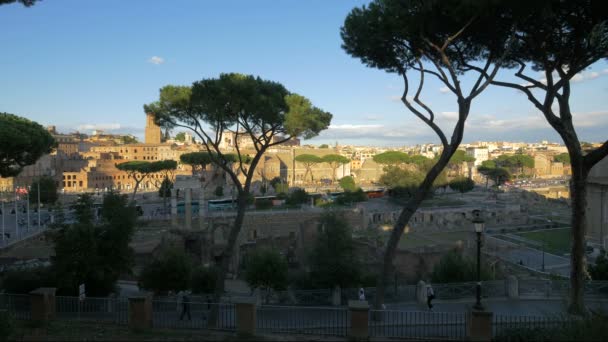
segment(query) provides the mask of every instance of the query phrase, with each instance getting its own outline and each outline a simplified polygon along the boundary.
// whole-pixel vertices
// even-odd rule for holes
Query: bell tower
[[[145,139],[145,144],[161,144],[161,128],[154,121],[154,115],[151,113],[147,113],[146,116]]]

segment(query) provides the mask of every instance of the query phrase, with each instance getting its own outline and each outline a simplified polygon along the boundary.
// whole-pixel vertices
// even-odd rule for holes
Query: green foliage
[[[322,161],[325,163],[329,164],[329,165],[332,170],[332,180],[336,181],[335,180],[336,174],[336,170],[341,166],[350,162],[350,159],[347,158],[343,156],[336,154],[330,154],[322,157]]]
[[[204,151],[202,152],[193,152],[180,155],[180,161],[185,164],[195,167],[200,167],[203,171],[207,165],[213,163],[213,156],[208,152]]]
[[[220,197],[222,197],[224,195],[224,191],[223,186],[219,185],[218,185],[215,190],[214,192],[215,196]]]
[[[4,273],[1,278],[1,288],[7,293],[26,294],[40,287],[54,287],[56,282],[53,271],[50,267],[37,267],[35,268],[27,268],[11,270]]]
[[[81,195],[74,207],[76,212],[76,223],[65,226],[63,230],[57,231],[54,236],[55,244],[55,255],[52,262],[60,292],[70,295],[76,294],[78,285],[82,283],[86,284],[87,294],[91,296],[104,296],[113,291],[115,283],[122,274],[129,273],[134,262],[134,254],[129,244],[133,234],[137,215],[134,206],[128,204],[127,196],[115,193],[107,193],[103,199],[101,220],[97,224],[93,222],[92,202],[89,195]]]
[[[265,210],[269,209],[273,207],[273,203],[272,200],[268,199],[256,199],[255,202],[255,206],[256,210]]]
[[[342,189],[346,191],[356,191],[358,187],[356,186],[354,178],[351,176],[345,176],[339,180],[339,184]]]
[[[53,137],[42,126],[37,123],[21,117],[12,114],[0,112],[0,177],[8,177],[17,176],[25,166],[34,164],[37,160],[45,154],[50,153],[55,144]]]
[[[485,162],[480,166],[478,167],[478,171],[488,178],[494,180],[496,185],[500,185],[509,180],[511,176],[508,170],[500,167],[496,167],[492,168],[484,165]],[[485,164],[486,165],[497,165],[496,163],[492,164],[492,162]]]
[[[182,250],[172,248],[163,251],[159,257],[154,258],[151,262],[144,266],[139,278],[139,283],[142,288],[151,290],[158,294],[163,294],[171,291],[176,292],[189,289],[192,275],[192,265],[189,256]]]
[[[121,138],[123,144],[134,144],[138,143],[138,141],[136,137],[131,135],[123,135]]]
[[[606,255],[606,250],[602,249],[599,256],[595,259],[595,265],[591,264],[589,266],[589,273],[592,280],[608,280],[608,259]]]
[[[389,166],[384,169],[384,174],[380,177],[379,182],[391,189],[391,195],[397,197],[411,197],[415,192],[424,179],[425,175],[421,172],[408,169],[403,169],[396,166]]]
[[[0,5],[10,4],[15,2],[20,3],[24,6],[27,7],[29,7],[33,5],[38,1],[41,1],[39,0],[0,0]]]
[[[450,181],[449,186],[452,190],[461,192],[462,193],[468,192],[474,189],[475,183],[473,180],[467,177],[458,177]]]
[[[388,151],[380,154],[374,155],[373,158],[374,162],[385,165],[395,165],[409,163],[412,161],[409,155],[405,153],[397,151]]]
[[[367,194],[360,188],[358,188],[354,191],[347,191],[340,195],[336,198],[336,203],[341,205],[345,205],[359,202],[363,202],[368,200]]]
[[[449,163],[458,165],[464,162],[474,162],[475,158],[466,154],[467,153],[463,150],[457,150],[454,154],[450,159]]]
[[[212,267],[208,267],[200,266],[195,268],[192,272],[191,282],[192,292],[198,294],[205,293],[209,293],[213,292],[217,275],[217,270]]]
[[[450,251],[441,258],[439,262],[433,269],[431,276],[431,281],[435,283],[443,283],[477,281],[476,264],[476,260],[466,257],[457,251]],[[482,262],[481,273],[481,280],[493,280],[492,274],[489,270],[487,265]]]
[[[177,141],[181,142],[185,142],[185,132],[180,132],[176,134],[175,139]]]
[[[306,177],[310,172],[311,178],[311,180],[314,180],[314,176],[311,169],[314,165],[318,164],[323,162],[321,157],[315,155],[307,154],[303,154],[295,156],[295,161],[296,161],[303,164],[306,169],[306,172],[304,176],[304,180]]]
[[[162,182],[160,187],[159,188],[159,197],[166,198],[171,196],[171,189],[173,189],[173,182],[170,181],[168,177],[165,177]]]
[[[8,341],[15,340],[14,334],[16,333],[16,323],[12,313],[6,310],[0,310],[0,341],[5,342],[3,341]]]
[[[350,287],[357,286],[360,280],[361,272],[361,265],[356,252],[352,236],[352,232],[345,218],[335,213],[330,212],[323,215],[319,221],[318,235],[310,254],[310,262],[311,276],[317,288],[332,288],[336,285],[346,288]]]
[[[266,249],[260,249],[251,255],[246,265],[246,273],[245,277],[247,282],[251,288],[259,288],[269,290],[281,290],[286,288],[288,277],[288,265],[284,257],[274,250]]]
[[[567,153],[562,153],[555,156],[554,157],[554,161],[556,162],[560,162],[566,165],[569,165],[570,163],[570,155]]]
[[[320,132],[328,127],[332,118],[332,114],[313,106],[309,99],[297,94],[290,94],[285,97],[285,101],[289,109],[289,110],[285,115],[284,125],[286,133],[294,137],[301,136],[305,139],[309,139],[317,136]]]
[[[320,147],[318,148],[325,149],[329,148],[330,147],[326,144],[322,144],[318,146]]]
[[[38,203],[38,184],[40,187],[40,202],[43,204],[54,204],[58,199],[57,187],[54,179],[50,177],[45,176],[32,183],[30,192],[29,193],[29,199],[30,203]]]
[[[289,194],[287,199],[286,200],[286,204],[293,205],[306,204],[308,201],[308,197],[309,199],[307,192],[303,189],[295,189]]]

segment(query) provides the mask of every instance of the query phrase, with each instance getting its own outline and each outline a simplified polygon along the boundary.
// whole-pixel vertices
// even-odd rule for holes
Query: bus
[[[184,214],[185,212],[185,202],[180,202],[178,203],[177,204],[177,213],[180,214]],[[197,201],[191,201],[191,207],[192,213],[198,213],[199,209],[199,202]]]
[[[237,205],[237,203],[236,199],[226,198],[228,199],[209,200],[207,205],[208,207],[208,211],[214,211],[229,210],[236,209]]]

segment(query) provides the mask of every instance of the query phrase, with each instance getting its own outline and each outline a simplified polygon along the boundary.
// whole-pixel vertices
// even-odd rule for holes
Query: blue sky
[[[63,132],[79,130],[88,133],[95,128],[118,133],[132,133],[142,137],[145,120],[142,105],[158,99],[158,89],[167,84],[188,85],[203,78],[216,77],[222,72],[236,72],[252,74],[283,83],[289,90],[307,96],[315,105],[334,114],[331,128],[309,142],[316,144],[338,142],[342,144],[399,146],[438,141],[432,132],[410,114],[398,100],[403,90],[402,80],[396,75],[368,68],[342,51],[339,31],[347,12],[367,1],[275,0],[221,1],[176,0],[172,1],[66,0],[44,0],[29,9],[17,4],[0,6],[0,111],[24,116],[45,125],[54,124]],[[464,141],[490,140],[537,141],[545,139],[560,141],[558,137],[522,94],[502,88],[490,88],[473,103]],[[608,64],[601,61],[579,76],[573,86],[572,105],[580,138],[587,141],[604,141],[608,136]],[[454,97],[442,91],[442,83],[428,79],[422,96],[436,113],[441,126],[450,129],[456,107]]]

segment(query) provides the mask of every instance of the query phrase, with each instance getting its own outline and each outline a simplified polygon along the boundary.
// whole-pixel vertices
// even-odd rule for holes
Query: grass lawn
[[[428,233],[411,233],[403,235],[399,243],[399,248],[404,249],[408,249],[431,245],[436,245],[440,244],[445,245],[452,245],[461,239],[463,241],[472,236],[469,232],[460,231],[458,232],[443,232],[426,234]]]
[[[515,234],[517,235],[530,240],[541,243],[544,242],[546,251],[553,254],[562,255],[570,252],[571,237],[570,236],[570,228],[565,228],[563,229],[557,229],[519,233]],[[534,248],[540,249],[540,245]]]

